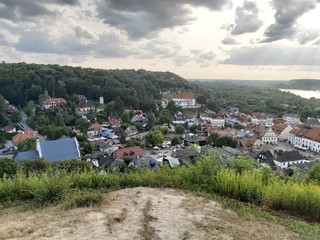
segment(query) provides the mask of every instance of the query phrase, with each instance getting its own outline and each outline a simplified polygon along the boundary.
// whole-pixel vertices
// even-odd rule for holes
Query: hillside
[[[258,217],[239,216],[234,212],[222,208],[220,204],[213,201],[177,190],[171,189],[156,189],[139,187],[112,192],[106,195],[106,200],[101,206],[92,208],[82,208],[65,211],[58,207],[54,207],[25,212],[7,210],[0,215],[0,239],[127,239],[183,239],[187,240],[216,239],[298,239],[297,235],[281,226]]]
[[[276,86],[279,88],[297,89],[308,90],[319,90],[320,88],[320,80],[318,79],[294,79],[285,83],[281,83]]]
[[[112,101],[119,96],[127,107],[137,108],[153,99],[161,99],[160,91],[189,90],[193,90],[193,84],[175,74],[168,72],[154,72],[143,70],[107,70],[66,66],[19,63],[9,64],[4,62],[0,64],[0,94],[13,104],[19,106],[24,106],[30,100],[37,102],[40,95],[47,91],[51,97],[61,97],[70,99],[73,94],[79,94],[84,95],[89,99],[97,101],[100,96],[103,96],[106,102]]]

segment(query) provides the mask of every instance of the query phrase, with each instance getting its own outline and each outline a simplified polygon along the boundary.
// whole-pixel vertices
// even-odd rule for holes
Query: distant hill
[[[320,88],[320,80],[318,79],[294,79],[284,83],[282,83],[277,86],[280,88],[297,89],[308,90],[319,90]]]
[[[89,99],[97,101],[100,96],[103,96],[106,102],[112,101],[119,96],[127,107],[139,108],[154,102],[149,100],[161,99],[161,91],[193,90],[194,86],[192,83],[171,72],[153,72],[140,69],[136,70],[132,69],[128,70],[108,70],[66,66],[18,63],[8,64],[4,62],[0,64],[0,94],[12,103],[16,105],[24,106],[30,99],[37,103],[39,95],[43,94],[46,90],[51,97],[61,97],[70,99],[72,95],[77,94],[85,95]]]
[[[285,84],[289,81],[279,80],[239,80],[221,79],[192,79],[190,81],[196,84],[203,83],[210,84],[210,83],[214,84],[218,83],[223,84],[230,84],[244,86],[257,86],[274,87],[280,84]]]

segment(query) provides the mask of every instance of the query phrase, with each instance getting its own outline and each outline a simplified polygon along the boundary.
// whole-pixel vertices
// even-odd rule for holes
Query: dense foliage
[[[119,96],[126,107],[140,108],[144,110],[150,107],[151,100],[157,99],[161,99],[160,91],[171,91],[188,89],[192,89],[193,85],[175,74],[168,72],[151,72],[143,70],[107,70],[65,66],[53,65],[28,64],[24,63],[10,64],[0,63],[0,95],[4,96],[9,102],[17,106],[25,106],[27,102],[31,100],[37,103],[40,95],[44,94],[46,90],[51,97],[58,97],[69,98],[74,94],[86,95],[88,99],[97,101],[102,95],[107,103]]]
[[[220,107],[239,107],[241,112],[249,114],[253,112],[265,112],[281,116],[286,113],[298,113],[301,118],[316,117],[319,113],[320,100],[314,98],[306,99],[287,92],[283,92],[275,88],[252,86],[241,86],[231,83],[216,82],[212,83],[206,83],[202,86],[207,95],[214,99]]]
[[[139,170],[130,172],[124,175],[120,175],[116,173],[110,173],[102,175],[94,171],[73,171],[68,173],[62,170],[58,172],[49,169],[45,173],[39,174],[29,173],[28,177],[22,172],[20,172],[12,178],[5,178],[0,180],[0,203],[7,204],[13,201],[28,200],[32,200],[41,204],[45,204],[59,201],[70,196],[70,193],[88,189],[115,189],[140,186],[159,187],[170,187],[211,194],[218,194],[271,209],[284,211],[288,213],[304,217],[311,220],[320,221],[320,207],[319,203],[320,193],[320,187],[311,183],[296,183],[287,179],[283,180],[273,175],[266,169],[252,169],[252,164],[242,157],[238,158],[236,164],[231,164],[229,168],[222,167],[219,163],[210,157],[197,162],[196,166],[191,166],[188,168],[181,168],[171,169],[167,166],[163,166],[157,171],[150,171],[143,168]]]

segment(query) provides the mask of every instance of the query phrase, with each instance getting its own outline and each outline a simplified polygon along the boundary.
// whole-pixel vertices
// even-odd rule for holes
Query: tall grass
[[[213,193],[239,200],[244,202],[248,202],[271,209],[284,211],[290,214],[296,215],[320,221],[320,188],[316,185],[291,182],[282,180],[265,172],[256,169],[239,172],[216,165],[212,160],[204,160],[196,165],[188,168],[183,168],[171,169],[165,166],[161,167],[158,171],[150,171],[146,169],[142,169],[122,175],[115,173],[110,173],[103,175],[94,171],[74,172],[68,173],[60,172],[58,173],[48,172],[41,174],[29,174],[28,178],[24,173],[20,172],[12,178],[5,178],[0,180],[0,202],[4,205],[12,201],[29,200],[33,201],[38,204],[58,203],[76,193],[78,194],[78,198],[70,205],[81,206],[81,201],[86,202],[94,201],[100,198],[99,196],[79,195],[79,192],[84,191],[95,192],[91,190],[117,189],[140,186],[153,187],[166,187],[177,188],[186,190],[203,192],[211,194]]]

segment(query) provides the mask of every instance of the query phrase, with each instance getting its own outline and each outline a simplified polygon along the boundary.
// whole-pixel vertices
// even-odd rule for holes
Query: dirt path
[[[258,220],[245,219],[230,211],[222,208],[218,203],[204,198],[184,193],[178,190],[168,189],[134,188],[112,192],[108,194],[105,202],[101,207],[93,208],[86,208],[64,211],[58,207],[32,212],[5,212],[0,214],[0,239],[101,239],[116,240],[143,239],[158,240],[162,239],[169,240],[182,239],[186,240],[229,239],[298,239],[291,232],[280,226],[262,219]]]

